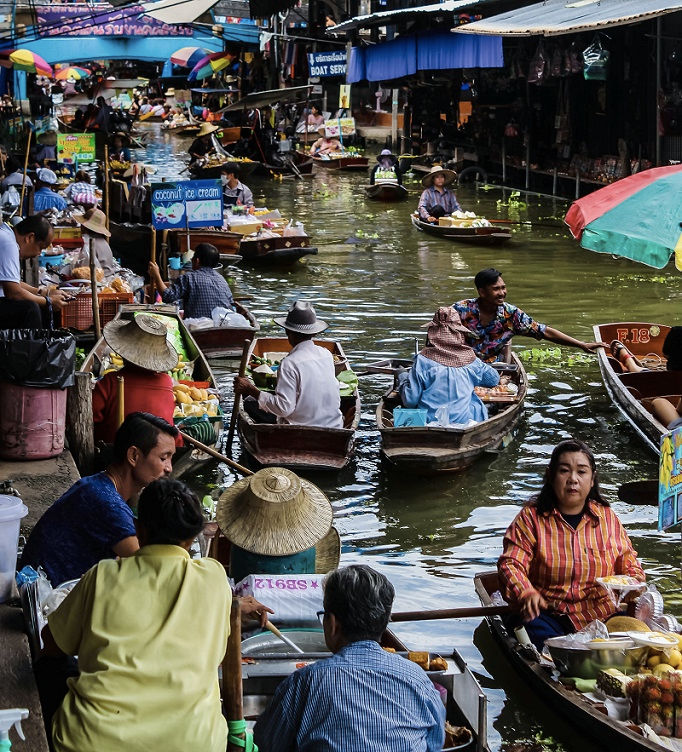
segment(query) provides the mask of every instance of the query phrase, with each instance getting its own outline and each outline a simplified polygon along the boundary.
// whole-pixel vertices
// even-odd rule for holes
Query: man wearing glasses
[[[278,688],[269,707],[256,724],[254,738],[261,752],[342,752],[365,749],[375,752],[440,752],[444,741],[445,708],[440,696],[423,670],[418,665],[381,649],[379,642],[388,624],[394,597],[393,585],[383,575],[364,565],[354,565],[331,572],[325,580],[324,611],[320,612],[327,646],[334,655],[294,672]]]

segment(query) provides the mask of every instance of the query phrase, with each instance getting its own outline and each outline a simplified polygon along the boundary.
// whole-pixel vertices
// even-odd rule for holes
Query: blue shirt
[[[406,752],[441,752],[444,740],[445,708],[439,694],[422,668],[403,657],[384,651],[375,641],[352,642],[330,658],[319,661],[295,672],[280,684],[269,707],[257,722],[254,733],[256,742],[262,752]]]
[[[55,208],[59,211],[63,211],[67,206],[67,201],[62,197],[47,187],[41,187],[35,191],[34,198],[34,212],[36,213]]]
[[[162,300],[167,303],[181,301],[185,319],[206,317],[210,318],[212,310],[219,306],[229,309],[234,309],[232,294],[228,284],[219,272],[209,267],[201,267],[182,275],[161,294]]]
[[[436,421],[436,410],[442,406],[448,406],[448,424],[466,424],[471,420],[479,422],[488,418],[487,408],[473,390],[475,386],[493,387],[499,383],[499,375],[495,369],[477,358],[471,364],[457,367],[443,365],[418,354],[410,371],[399,375],[399,390],[404,407],[413,408],[417,407],[427,409],[427,422]]]
[[[422,192],[418,206],[418,212],[420,217],[423,221],[427,221],[431,210],[437,206],[443,207],[446,215],[452,214],[455,211],[461,211],[461,207],[457,200],[453,191],[446,187],[439,191],[432,187],[426,189]]]
[[[113,482],[104,471],[78,481],[45,512],[32,531],[23,552],[21,565],[42,566],[54,588],[66,581],[79,578],[89,569],[103,559],[114,558],[113,547],[125,538],[136,535],[133,513],[130,507],[117,491]]]

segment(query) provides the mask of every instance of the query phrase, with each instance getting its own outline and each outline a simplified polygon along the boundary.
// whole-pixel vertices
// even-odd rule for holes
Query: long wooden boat
[[[403,186],[396,183],[388,183],[387,182],[364,186],[365,194],[368,199],[386,202],[397,202],[406,199],[408,195],[407,189]]]
[[[340,470],[348,464],[354,452],[354,437],[361,415],[360,398],[357,389],[352,397],[341,397],[341,408],[344,418],[344,427],[339,429],[292,425],[255,423],[245,411],[241,402],[237,422],[237,427],[244,449],[261,466],[281,466],[322,470]],[[262,338],[253,339],[249,352],[249,363],[253,356],[264,357],[266,353],[289,353],[292,348],[287,339],[274,337]],[[334,356],[337,373],[348,368],[347,360],[340,343],[336,341],[315,339],[315,344],[328,349]]]
[[[199,348],[190,331],[186,328],[175,307],[168,305],[149,305],[127,304],[121,306],[116,318],[122,313],[131,311],[161,314],[177,321],[187,352],[188,359],[194,362],[193,381],[210,383],[211,388],[218,389],[218,383],[205,356]],[[191,471],[193,472],[211,459],[209,456],[185,446],[177,449],[173,459],[173,477],[181,477]],[[97,378],[104,356],[111,350],[102,336],[87,356],[79,371],[92,374]],[[214,421],[213,426],[213,431],[215,435],[214,445],[218,445],[222,425],[222,421]]]
[[[486,452],[496,450],[506,444],[511,433],[521,418],[528,387],[527,375],[519,358],[512,352],[512,365],[516,370],[509,372],[510,379],[518,388],[516,396],[490,396],[496,402],[488,402],[489,418],[470,427],[457,428],[408,426],[395,428],[393,424],[393,409],[401,405],[399,394],[392,390],[382,398],[376,409],[376,423],[381,435],[381,454],[393,467],[425,475],[447,472],[459,472],[470,466]]]
[[[434,236],[461,243],[481,245],[496,245],[504,243],[511,239],[511,228],[504,226],[474,227],[465,228],[441,226],[422,221],[414,212],[411,216],[412,225],[418,230]]]
[[[202,353],[209,359],[241,357],[245,341],[251,342],[261,326],[254,316],[247,308],[235,300],[235,310],[249,321],[249,327],[214,327],[192,331],[192,335]]]
[[[595,325],[593,329],[596,340],[608,344],[615,339],[621,340],[648,370],[638,373],[627,372],[608,350],[599,348],[597,355],[602,378],[610,398],[650,448],[658,454],[660,450],[660,439],[668,430],[652,413],[652,400],[657,397],[667,397],[676,404],[682,393],[682,372],[666,371],[666,358],[663,354],[662,345],[671,327],[665,325],[640,322],[617,322]]]
[[[312,158],[301,152],[295,151],[279,154],[275,154],[276,159],[271,163],[261,163],[254,174],[271,176],[280,175],[290,175],[298,177],[305,175],[311,175],[313,171],[314,162]]]
[[[314,164],[319,167],[339,171],[345,171],[366,170],[370,161],[367,157],[355,156],[342,156],[338,157],[332,156],[328,159],[315,156],[311,156]]]
[[[207,179],[220,178],[221,171],[227,167],[233,170],[240,180],[245,180],[258,168],[261,163],[256,161],[229,160],[229,159],[216,164],[210,163],[205,166],[199,163],[190,163],[187,168],[192,177],[199,179]]]
[[[607,715],[605,706],[588,700],[583,694],[557,681],[550,667],[541,665],[531,652],[521,646],[513,633],[507,630],[500,616],[487,616],[486,620],[494,638],[512,665],[522,678],[525,684],[584,734],[594,739],[602,750],[618,750],[622,752],[664,752],[667,748],[645,738],[635,724],[615,720]],[[492,571],[474,575],[474,588],[483,606],[493,606],[492,595],[499,590],[498,572]]]

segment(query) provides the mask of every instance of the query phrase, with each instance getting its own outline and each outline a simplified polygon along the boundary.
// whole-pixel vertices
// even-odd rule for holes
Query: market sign
[[[659,530],[665,530],[677,524],[682,522],[682,425],[661,438],[660,447],[659,472],[659,517],[658,526]]]
[[[57,133],[57,143],[58,161],[70,164],[77,164],[95,161],[95,133]]]
[[[215,226],[223,226],[223,195],[221,180],[193,180],[188,181],[157,183],[151,185],[152,222],[155,229],[166,230]]]
[[[309,76],[314,77],[346,76],[346,60],[347,62],[346,50],[343,51],[332,51],[308,53]]]
[[[355,134],[355,122],[354,118],[338,118],[324,121],[325,135],[330,138],[348,136]]]

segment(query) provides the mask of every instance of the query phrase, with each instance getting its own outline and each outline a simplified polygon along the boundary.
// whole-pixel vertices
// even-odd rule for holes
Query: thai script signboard
[[[308,53],[309,73],[309,77],[321,77],[346,76],[346,50],[343,51],[331,51]]]

